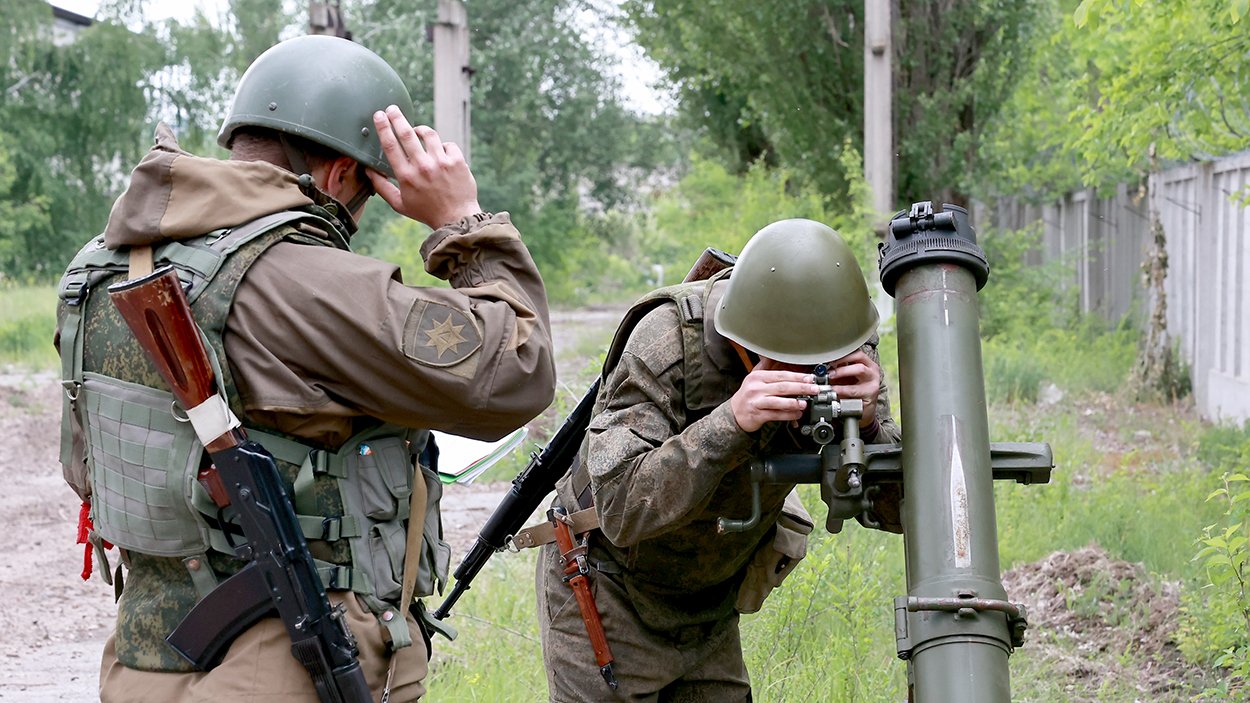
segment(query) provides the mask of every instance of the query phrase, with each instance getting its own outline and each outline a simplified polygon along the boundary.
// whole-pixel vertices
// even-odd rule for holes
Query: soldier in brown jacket
[[[177,268],[215,363],[220,387],[250,436],[274,454],[331,602],[343,604],[374,697],[407,702],[423,696],[428,657],[428,631],[420,601],[401,603],[405,575],[414,581],[416,596],[429,595],[445,580],[450,551],[442,539],[431,428],[482,439],[497,439],[540,413],[553,398],[554,373],[547,303],[541,278],[507,213],[482,213],[475,182],[461,152],[426,126],[411,127],[412,105],[403,83],[388,64],[363,47],[334,37],[310,36],[283,42],[260,56],[244,75],[218,141],[232,152],[228,162],[182,152],[165,126],[112,211],[105,233],[84,247],[62,279],[58,337],[66,393],[62,453],[66,476],[85,502],[81,526],[95,550],[97,567],[119,592],[117,626],[104,651],[99,692],[103,701],[315,701],[309,674],[292,657],[290,639],[278,618],[263,619],[235,639],[218,667],[197,672],[164,641],[193,605],[243,565],[232,546],[230,516],[215,511],[194,478],[205,454],[105,295],[104,286],[134,274],[134,260]],[[395,266],[350,252],[348,245],[366,201],[375,191],[397,212],[434,230],[420,249],[429,272],[450,282],[451,288],[407,287]],[[407,519],[416,481],[426,485],[425,519]],[[116,571],[109,564],[108,543],[120,546]],[[410,538],[421,559],[404,560]]]
[[[803,532],[812,526],[800,505],[782,514],[793,485],[762,486],[762,520],[744,531],[718,535],[717,517],[741,518],[751,513],[750,460],[771,454],[815,450],[816,446],[793,426],[806,409],[799,397],[818,393],[811,370],[818,362],[829,365],[829,382],[839,397],[864,400],[861,435],[867,443],[898,441],[901,432],[892,418],[876,350],[878,317],[853,254],[832,229],[810,220],[785,220],[766,227],[749,241],[734,268],[708,281],[680,285],[645,297],[626,317],[609,354],[595,408],[581,452],[581,463],[557,486],[557,503],[571,513],[594,504],[599,528],[588,533],[590,577],[619,688],[605,685],[556,545],[548,544],[540,555],[537,578],[538,611],[551,701],[561,703],[608,700],[726,703],[751,700],[751,691],[739,640],[738,613],[757,610],[765,593],[803,554]],[[761,581],[750,574],[753,562],[771,574]]]

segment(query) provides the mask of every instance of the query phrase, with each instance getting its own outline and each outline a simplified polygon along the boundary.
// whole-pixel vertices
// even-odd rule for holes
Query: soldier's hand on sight
[[[882,376],[879,365],[860,348],[829,365],[828,378],[829,383],[838,398],[862,399],[865,404],[860,422],[861,427],[869,426],[875,416],[875,407]]]
[[[396,212],[435,229],[481,211],[477,198],[476,182],[459,147],[453,143],[444,143],[433,129],[424,125],[412,127],[397,107],[391,106],[373,114],[374,122],[383,151],[395,174],[398,187],[383,175],[370,169],[368,174],[377,192]]]
[[[729,401],[736,422],[744,431],[753,432],[759,429],[767,422],[796,420],[801,419],[807,403],[795,396],[813,395],[819,392],[819,387],[813,383],[813,375],[774,369],[764,360],[746,376],[738,390]]]

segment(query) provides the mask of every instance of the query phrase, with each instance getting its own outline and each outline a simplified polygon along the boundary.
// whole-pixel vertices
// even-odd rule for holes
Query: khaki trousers
[[[538,563],[536,588],[545,668],[552,703],[582,703],[602,701],[626,701],[644,703],[742,703],[751,701],[750,683],[742,655],[737,614],[706,627],[686,628],[679,632],[659,632],[641,623],[623,588],[604,575],[596,572],[590,574],[591,587],[615,662],[612,666],[620,688],[613,694],[600,674],[572,588],[562,582],[563,572],[555,544],[544,545]]]
[[[143,671],[127,668],[116,659],[113,635],[106,644],[101,664],[100,695],[102,703],[234,703],[238,702],[313,703],[318,700],[309,675],[291,654],[291,643],[284,626],[277,617],[265,618],[239,636],[231,645],[221,664],[208,672],[176,673]],[[339,592],[329,593],[332,604],[345,603],[348,625],[359,645],[361,666],[375,699],[380,699],[390,662],[376,618],[354,598]],[[425,692],[423,681],[427,674],[429,654],[415,622],[410,615],[408,619],[415,644],[398,651],[395,673],[390,701],[417,701]]]

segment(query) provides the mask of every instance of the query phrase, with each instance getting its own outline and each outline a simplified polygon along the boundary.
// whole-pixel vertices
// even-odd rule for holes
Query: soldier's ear
[[[362,186],[357,181],[358,162],[348,156],[340,156],[327,163],[325,190],[327,194],[340,199],[345,194],[349,195],[354,193]]]

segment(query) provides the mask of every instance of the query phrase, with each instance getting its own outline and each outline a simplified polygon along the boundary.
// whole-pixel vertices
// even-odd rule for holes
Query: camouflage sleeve
[[[666,305],[647,315],[635,329],[616,368],[608,377],[600,410],[589,426],[587,467],[602,531],[616,546],[628,546],[683,526],[705,508],[725,473],[747,459],[752,437],[738,427],[727,401],[699,420],[688,424],[682,394],[682,348],[675,307]]]
[[[889,388],[882,368],[881,375],[881,380],[876,401],[876,416],[877,429],[875,435],[863,437],[865,441],[871,443],[893,443],[901,441],[901,428],[892,416],[889,398]],[[875,333],[861,349],[880,367],[878,347],[879,338]]]
[[[431,235],[422,249],[430,271],[450,280],[452,288],[406,286],[393,264],[330,248],[279,242],[255,262],[239,286],[228,323],[227,351],[238,372],[240,391],[249,413],[282,413],[288,416],[363,415],[405,426],[438,429],[484,439],[497,438],[540,413],[552,400],[555,378],[548,309],[542,279],[506,212],[482,221],[441,228]]]

